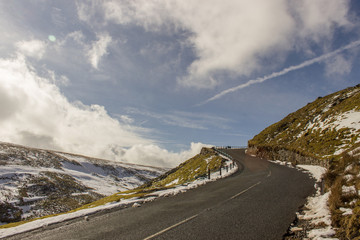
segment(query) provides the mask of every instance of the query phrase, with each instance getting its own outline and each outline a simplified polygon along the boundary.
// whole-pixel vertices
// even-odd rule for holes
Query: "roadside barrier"
[[[225,148],[217,147],[213,147],[212,149],[219,154],[224,156],[231,160],[231,161],[230,165],[225,166],[221,166],[218,170],[219,170],[220,176],[222,176],[222,169],[227,172],[236,166],[235,165],[235,164],[232,156],[221,150],[224,149],[229,149],[229,147],[223,147]],[[208,177],[210,180],[210,171],[208,171]],[[237,148],[233,148],[231,149],[235,149]]]
[[[217,146],[213,148],[217,149],[245,149],[248,147],[246,146]]]

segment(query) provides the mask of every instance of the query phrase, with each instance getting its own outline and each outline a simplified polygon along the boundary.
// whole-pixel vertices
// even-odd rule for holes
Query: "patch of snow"
[[[338,240],[338,238],[334,238],[331,236],[334,236],[336,232],[335,231],[331,226],[327,226],[329,227],[317,229],[313,229],[308,232],[308,236],[310,239],[317,240]]]
[[[322,176],[326,173],[327,169],[323,167],[314,165],[297,165],[297,167],[301,168],[309,172],[317,181],[318,182],[320,182],[322,178]]]
[[[345,168],[345,172],[348,172],[352,170],[353,166],[351,163],[350,165],[349,165]]]
[[[72,193],[71,196],[78,196],[83,195],[87,195],[90,193],[88,192],[83,192],[79,193]]]
[[[345,194],[355,194],[357,193],[356,190],[355,186],[342,186],[342,193]]]
[[[273,160],[269,160],[269,162],[270,162],[281,165],[286,166],[291,166],[292,165],[291,162],[289,162],[277,160],[271,161]]]
[[[330,124],[333,125],[338,130],[342,128],[352,128],[356,130],[360,129],[360,112],[358,111],[351,110],[335,117],[336,119],[336,121]]]
[[[311,223],[315,224],[324,223],[327,225],[331,225],[331,217],[330,212],[328,206],[328,200],[331,192],[327,192],[326,194],[320,195],[317,194],[316,196],[308,198],[308,203],[304,206],[310,210],[304,210],[304,215],[300,215],[300,218],[307,220],[311,220]]]
[[[351,208],[345,208],[341,207],[340,210],[341,211],[343,212],[342,215],[352,215],[352,213],[353,213]]]
[[[347,182],[353,179],[355,177],[353,175],[349,174],[348,174],[343,177]]]
[[[346,146],[347,148],[348,144],[342,144],[344,145],[337,146],[338,151],[337,149],[333,154],[334,155],[339,155],[343,153],[345,150],[346,152]]]
[[[139,203],[135,202],[132,206],[133,208],[140,207],[142,205]]]
[[[303,229],[304,228],[297,227],[293,227],[290,229],[291,231],[292,232],[302,231]]]
[[[38,201],[44,199],[48,197],[45,196],[36,196],[32,197],[23,197],[23,201],[26,202]]]
[[[331,193],[332,192],[328,192],[322,195],[321,195],[319,190],[314,197],[309,197],[306,206],[309,210],[304,211],[304,214],[299,216],[300,219],[310,220],[310,224],[311,223],[315,225],[320,224],[324,224],[327,226],[321,228],[313,229],[308,232],[308,237],[311,239],[337,239],[331,237],[337,232],[332,228],[331,223],[331,214],[328,205],[328,200]]]
[[[206,159],[205,160],[207,164],[216,156],[212,156]]]
[[[176,179],[171,182],[165,185],[168,186],[174,185],[178,184],[179,180],[180,179]]]

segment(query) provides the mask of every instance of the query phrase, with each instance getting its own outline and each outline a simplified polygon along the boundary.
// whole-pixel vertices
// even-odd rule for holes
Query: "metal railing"
[[[220,148],[216,147],[214,148],[213,148],[216,152],[227,157],[231,160],[233,161],[233,157],[225,152],[221,150],[224,149],[228,149],[226,148]]]
[[[228,145],[230,146],[219,146],[213,147],[216,149],[245,149],[248,147],[246,146],[232,146]]]
[[[219,171],[221,177],[222,175],[222,170],[227,172],[236,166],[235,165],[235,164],[232,156],[226,153],[220,149],[216,147],[211,148],[220,155],[222,155],[228,158],[232,162],[229,166],[225,166],[221,165],[218,169],[215,170]],[[211,171],[208,167],[207,171],[207,175],[208,179],[210,179]]]

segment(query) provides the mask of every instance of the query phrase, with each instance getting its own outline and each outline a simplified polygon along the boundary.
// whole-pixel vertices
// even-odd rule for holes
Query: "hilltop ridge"
[[[334,93],[324,97],[319,98],[293,113],[290,114],[280,121],[268,127],[261,132],[248,142],[249,149],[249,153],[268,158],[281,160],[282,156],[286,156],[287,160],[295,163],[299,162],[322,165],[329,168],[331,162],[338,160],[343,153],[350,153],[357,156],[360,151],[360,140],[359,136],[360,130],[360,84]]]

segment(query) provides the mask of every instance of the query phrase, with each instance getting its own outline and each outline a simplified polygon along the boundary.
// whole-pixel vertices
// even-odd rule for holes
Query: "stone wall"
[[[283,161],[290,162],[294,165],[299,164],[313,165],[317,165],[328,168],[330,164],[329,160],[322,159],[318,159],[300,154],[283,148],[276,149],[269,147],[264,147],[252,146],[247,149],[247,154],[252,155],[270,160],[278,160]]]

